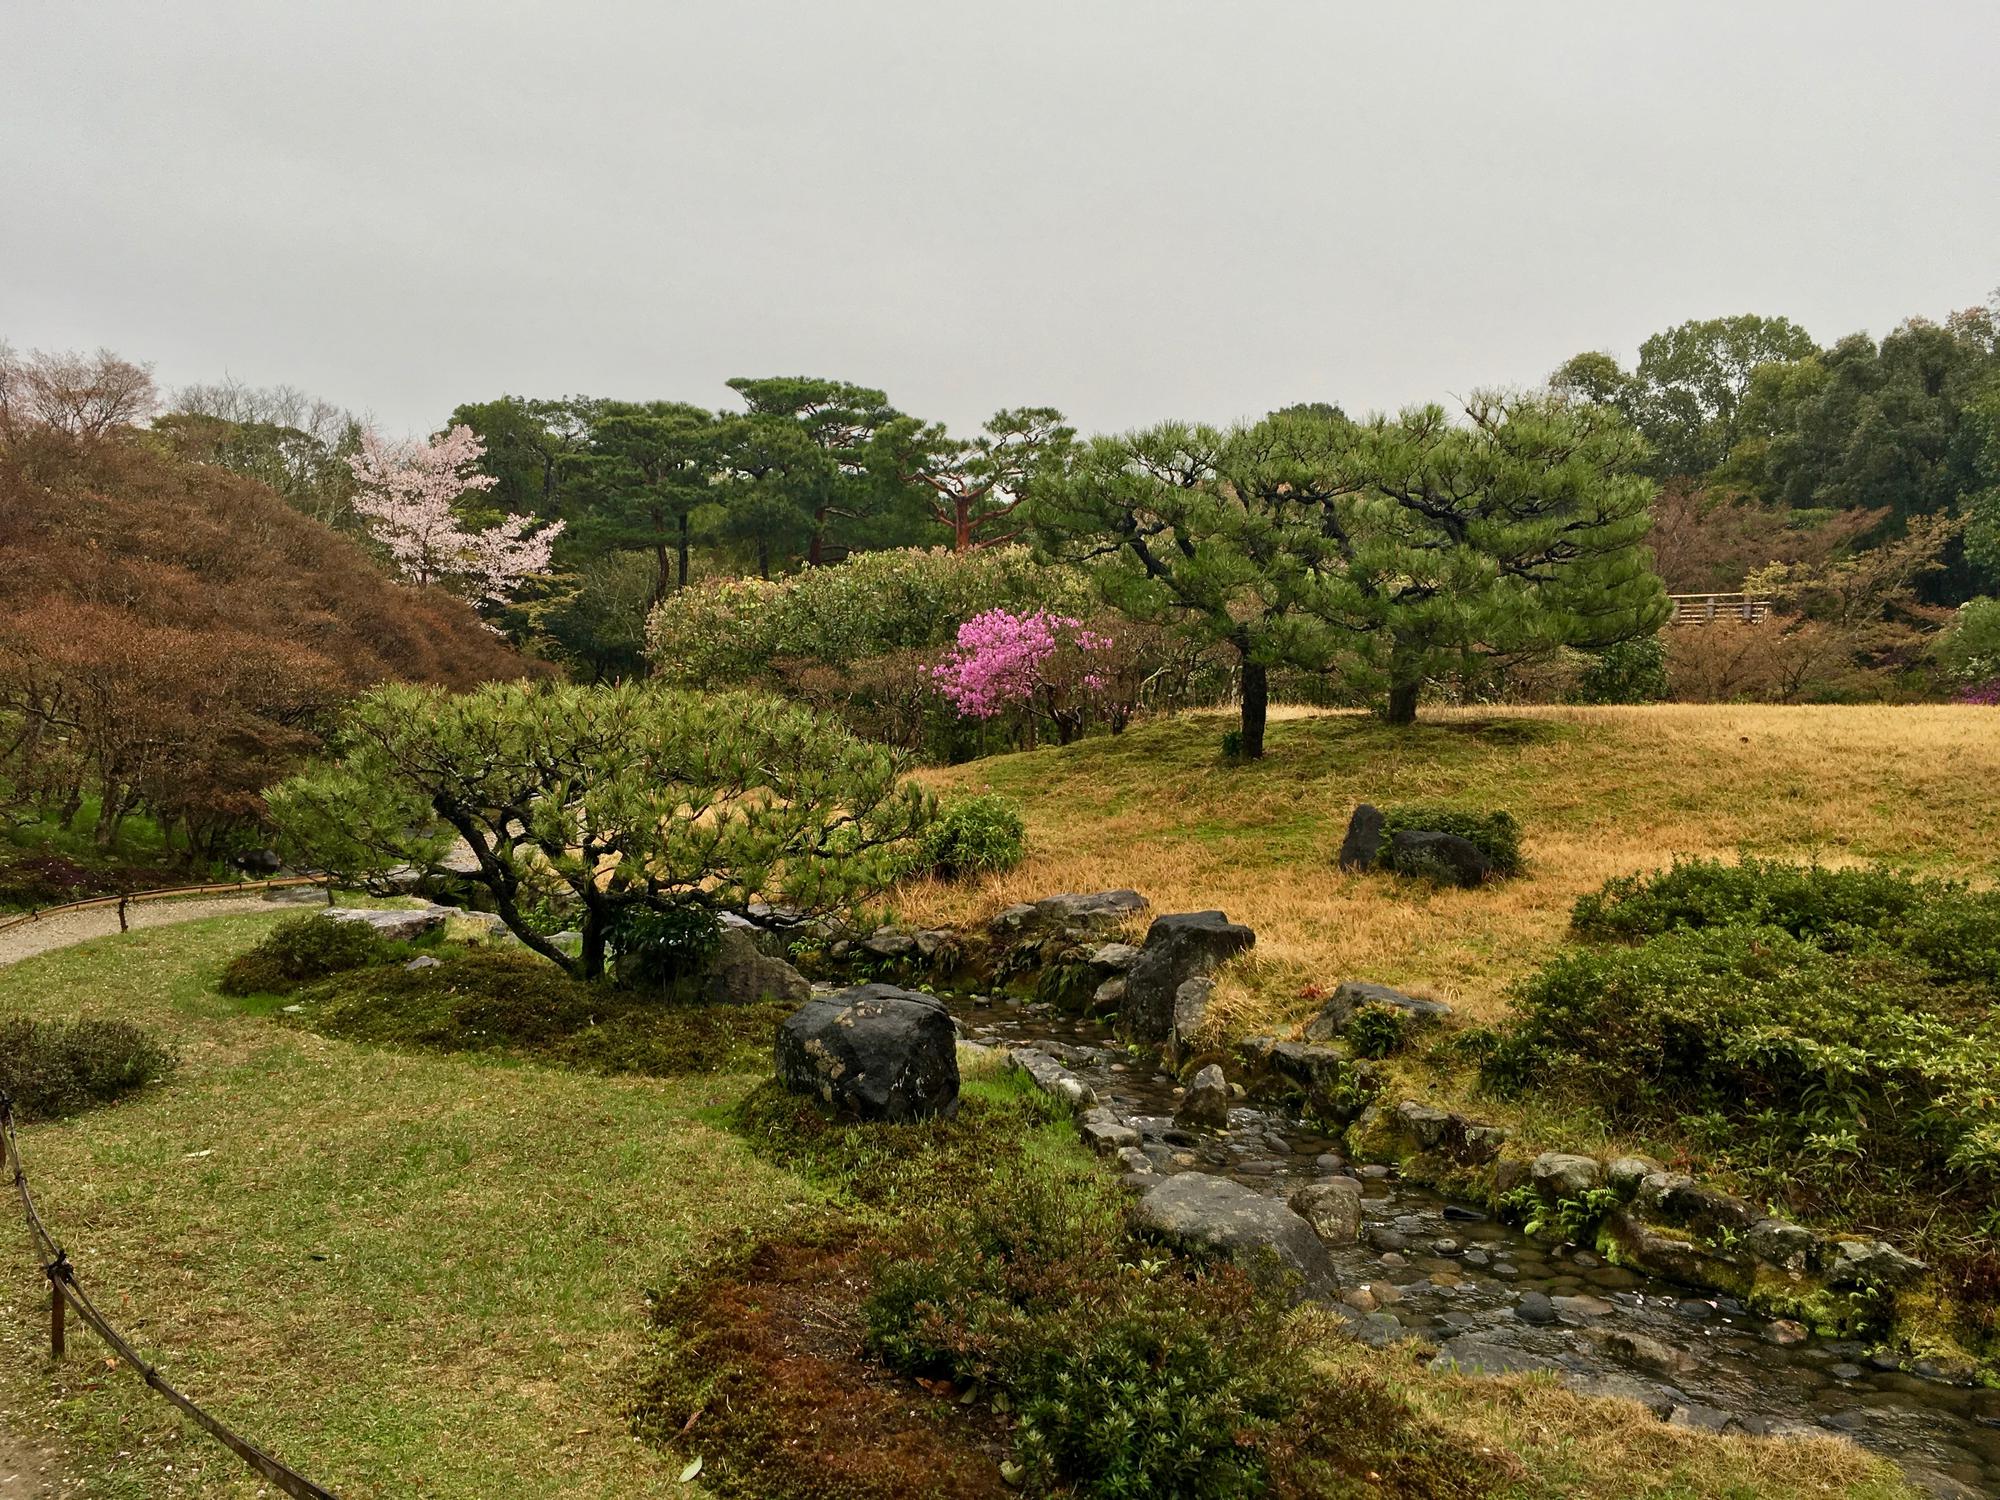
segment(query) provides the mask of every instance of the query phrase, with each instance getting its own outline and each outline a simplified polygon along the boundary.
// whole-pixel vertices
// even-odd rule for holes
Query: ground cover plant
[[[1520,988],[1519,1015],[1481,1065],[1484,1082],[1510,1096],[1536,1090],[1598,1115],[1608,1131],[1672,1143],[1696,1163],[1813,1222],[1881,1234],[1937,1265],[1944,1286],[1962,1291],[1975,1349],[1991,1340],[2000,1288],[2000,1257],[1993,1251],[2000,1156],[2000,895],[1876,867],[1835,871],[1774,861],[1686,861],[1655,875],[1617,880],[1576,903],[1575,929],[1600,944],[1562,955]]]
[[[399,964],[358,966],[298,990],[287,1020],[327,1036],[364,1044],[450,1053],[481,1053],[598,1073],[674,1077],[692,1073],[753,1071],[768,1062],[773,1030],[794,1007],[780,1002],[725,1004],[677,1001],[651,991],[593,985],[574,980],[532,954],[481,947],[445,956],[437,965],[408,969]]]
[[[146,1031],[123,1020],[88,1015],[65,1021],[38,1020],[24,1016],[0,1016],[0,1094],[9,1100],[18,1120],[52,1119],[116,1099],[163,1077],[175,1065],[175,1055]]]
[[[1065,1113],[1014,1077],[974,1068],[954,1118],[894,1126],[854,1125],[766,1085],[737,1107],[734,1123],[764,1159],[802,1174],[823,1193],[820,1209],[776,1239],[747,1238],[655,1298],[656,1337],[638,1417],[642,1431],[702,1460],[701,1481],[728,1497],[1068,1494],[1083,1496],[1553,1496],[1898,1493],[1896,1480],[1826,1446],[1701,1440],[1621,1407],[1589,1412],[1549,1382],[1430,1376],[1416,1358],[1353,1346],[1322,1311],[1290,1309],[1231,1264],[1189,1258],[1133,1235],[1111,1174],[1081,1152]]]
[[[230,995],[285,994],[305,983],[342,972],[377,965],[410,949],[408,944],[390,944],[372,926],[360,921],[330,921],[316,914],[302,914],[282,920],[249,949],[232,959],[217,983],[222,993]]]
[[[1395,805],[1384,809],[1383,834],[1385,841],[1397,831],[1426,831],[1446,833],[1466,839],[1480,851],[1495,876],[1510,877],[1522,873],[1521,828],[1512,815],[1505,811],[1485,812],[1447,805],[1429,804]]]
[[[1018,806],[1008,798],[988,794],[959,799],[944,806],[937,820],[923,833],[912,867],[945,879],[1002,872],[1019,864],[1025,853],[1025,827]]]

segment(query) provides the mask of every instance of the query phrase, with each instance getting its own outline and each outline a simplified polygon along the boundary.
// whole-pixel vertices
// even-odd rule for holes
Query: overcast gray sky
[[[1088,430],[1180,417],[1226,420],[1296,400],[1335,399],[1353,412],[1541,377],[1571,352],[1601,346],[1629,360],[1645,334],[1689,317],[1748,311],[1792,316],[1822,340],[1981,302],[2000,280],[2000,4],[1860,0],[1467,4],[1293,0],[898,0],[589,4],[0,1],[0,334],[19,347],[115,347],[173,384],[222,376],[297,385],[411,431],[436,426],[459,400],[579,392],[731,404],[727,376],[810,372],[882,386],[906,410],[972,424],[1002,404],[1057,404]]]

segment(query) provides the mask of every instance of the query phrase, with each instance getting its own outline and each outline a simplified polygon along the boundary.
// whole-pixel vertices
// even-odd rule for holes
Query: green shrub
[[[914,868],[948,879],[977,874],[1004,872],[1019,864],[1025,855],[1025,825],[1017,802],[996,794],[984,794],[948,803],[921,838]]]
[[[1371,1059],[1387,1058],[1401,1049],[1408,1037],[1409,1016],[1395,1007],[1368,1003],[1357,1010],[1346,1027],[1346,1035],[1358,1056]]]
[[[1665,640],[1656,634],[1613,644],[1599,650],[1582,653],[1584,661],[1570,696],[1574,702],[1597,705],[1653,703],[1669,696]]]
[[[325,1035],[368,1044],[443,1052],[483,1052],[593,1073],[671,1076],[727,1070],[768,1069],[773,1028],[796,1007],[788,1004],[719,1005],[667,1003],[645,992],[575,981],[547,962],[524,952],[482,948],[413,971],[394,965],[336,975],[299,992],[300,1010],[284,1018]]]
[[[1847,1192],[1985,1201],[2000,1183],[2000,1022],[1989,990],[1946,985],[1899,953],[1838,954],[1776,926],[1733,926],[1672,931],[1633,947],[1570,953],[1553,962],[1519,992],[1520,1019],[1483,1060],[1482,1079],[1501,1093],[1550,1088],[1595,1108],[1613,1130],[1677,1129],[1693,1133],[1715,1161],[1806,1201]]]
[[[1675,931],[1739,925],[1773,926],[1835,954],[1897,949],[1921,963],[1940,980],[2000,983],[2000,893],[1972,891],[1955,883],[1919,878],[1881,867],[1836,870],[1745,858],[1734,864],[1716,860],[1679,860],[1667,871],[1615,879],[1577,901],[1572,914],[1573,931],[1589,939],[1637,939]]]
[[[38,1021],[16,1016],[0,1018],[0,1092],[11,1098],[17,1116],[24,1120],[56,1118],[113,1100],[169,1073],[177,1061],[171,1052],[142,1029],[120,1020],[87,1017],[64,1022]]]
[[[302,984],[335,974],[383,963],[396,951],[370,925],[357,921],[333,921],[314,913],[291,917],[274,926],[256,945],[230,962],[217,985],[227,995],[287,994]]]
[[[2000,676],[2000,598],[1979,597],[1962,604],[1949,625],[1934,638],[1934,655],[1946,672],[1961,683],[1983,683]]]
[[[1385,808],[1383,834],[1385,856],[1390,838],[1399,831],[1426,831],[1446,833],[1468,840],[1481,851],[1495,876],[1516,876],[1523,870],[1519,823],[1506,811],[1479,812],[1443,804],[1407,804]],[[1399,873],[1424,874],[1428,871],[1409,869]]]
[[[703,904],[683,903],[662,910],[634,909],[625,915],[611,935],[611,944],[617,956],[615,974],[619,983],[629,988],[665,989],[699,973],[721,946],[721,930],[715,913]]]

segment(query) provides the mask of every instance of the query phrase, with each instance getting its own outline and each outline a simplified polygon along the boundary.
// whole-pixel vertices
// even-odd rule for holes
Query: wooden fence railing
[[[131,904],[160,900],[243,894],[276,889],[326,885],[326,876],[294,876],[255,881],[226,882],[168,888],[160,888],[95,897],[0,917],[0,932],[56,915],[110,906],[118,907],[121,930],[125,929],[125,912]]]
[[[1674,613],[1669,623],[1676,625],[1692,625],[1725,622],[1761,623],[1771,614],[1772,602],[1769,597],[1740,593],[1670,594]]]

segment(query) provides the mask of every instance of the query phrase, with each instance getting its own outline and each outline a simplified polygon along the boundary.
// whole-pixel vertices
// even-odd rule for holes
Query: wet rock
[[[1442,1257],[1450,1257],[1457,1256],[1461,1251],[1461,1245],[1457,1240],[1448,1238],[1440,1238],[1432,1241],[1430,1248],[1435,1255]]]
[[[1142,950],[1130,943],[1114,942],[1101,945],[1090,953],[1088,960],[1092,967],[1108,973],[1122,974],[1129,970],[1139,957]]]
[[[1289,1200],[1289,1206],[1310,1224],[1324,1243],[1339,1245],[1353,1244],[1358,1240],[1361,1228],[1361,1192],[1359,1184],[1351,1179],[1334,1179],[1315,1183],[1295,1191]]]
[[[1256,940],[1251,928],[1229,921],[1220,910],[1162,915],[1152,921],[1142,953],[1127,974],[1127,991],[1121,1010],[1121,1029],[1134,1040],[1153,1043],[1174,1043],[1182,1039],[1176,1025],[1176,1006],[1181,988],[1190,979],[1209,976],[1227,960],[1249,949]]]
[[[1080,938],[1089,936],[1110,937],[1120,931],[1129,919],[1147,908],[1148,902],[1134,890],[1114,890],[1080,895],[1065,893],[1006,908],[993,918],[988,929],[996,936],[1006,941],[1039,932],[1058,932]]]
[[[1559,1314],[1583,1318],[1595,1318],[1611,1315],[1615,1310],[1614,1305],[1605,1299],[1587,1294],[1551,1297],[1550,1302]]]
[[[1442,1209],[1442,1215],[1447,1221],[1466,1223],[1487,1222],[1489,1214],[1475,1208],[1447,1202]]]
[[[1035,1048],[1019,1047],[1009,1051],[1008,1060],[1011,1066],[1027,1074],[1041,1091],[1068,1100],[1078,1111],[1096,1105],[1096,1094],[1089,1085],[1050,1055]]]
[[[811,998],[812,984],[786,961],[765,955],[752,935],[736,928],[723,928],[718,946],[701,974],[700,991],[704,1001],[721,1004],[752,1004],[768,999],[799,1003]]]
[[[1454,884],[1467,888],[1481,886],[1491,873],[1491,866],[1484,853],[1468,839],[1448,833],[1416,830],[1401,830],[1390,835],[1386,861],[1395,869],[1406,872],[1438,872]]]
[[[1428,1367],[1434,1371],[1456,1371],[1468,1374],[1500,1375],[1552,1369],[1555,1361],[1525,1351],[1468,1337],[1461,1337],[1446,1341]]]
[[[1122,1006],[1127,990],[1127,982],[1124,977],[1118,976],[1106,980],[1097,987],[1092,996],[1091,1007],[1094,1012],[1101,1014],[1117,1010]]]
[[[1878,1286],[1894,1288],[1907,1285],[1924,1277],[1929,1269],[1924,1263],[1904,1254],[1885,1242],[1841,1239],[1830,1243],[1831,1258],[1825,1273],[1828,1281],[1833,1286]]]
[[[1231,1096],[1227,1080],[1218,1064],[1209,1064],[1196,1073],[1174,1116],[1176,1125],[1186,1131],[1219,1131],[1227,1128]]]
[[[1364,1179],[1372,1181],[1386,1180],[1392,1176],[1392,1169],[1384,1164],[1374,1163],[1364,1165],[1358,1168],[1358,1174]]]
[[[1559,1316],[1550,1297],[1538,1290],[1528,1290],[1522,1294],[1513,1310],[1515,1316],[1522,1321],[1536,1325],[1550,1325],[1559,1321]]]
[[[1463,1261],[1467,1266],[1475,1268],[1486,1268],[1491,1263],[1491,1258],[1487,1251],[1474,1247],[1466,1250],[1463,1255]]]
[[[1595,1270],[1601,1268],[1603,1263],[1596,1255],[1588,1251],[1577,1250],[1572,1257],[1572,1263],[1581,1269],[1588,1270]]]
[[[1789,1271],[1802,1272],[1806,1270],[1818,1238],[1803,1226],[1776,1218],[1764,1218],[1754,1222],[1743,1241],[1746,1250],[1757,1259]]]
[[[831,1106],[864,1119],[904,1121],[946,1113],[957,1103],[959,1083],[955,1030],[949,1011],[934,997],[882,984],[867,984],[809,1000],[778,1026],[775,1065],[779,1081],[790,1091],[815,1095]]]
[[[1583,1329],[1581,1334],[1607,1353],[1659,1374],[1674,1375],[1693,1369],[1698,1363],[1693,1356],[1649,1336],[1628,1329],[1591,1326]]]
[[[887,960],[900,959],[915,953],[917,945],[915,935],[891,926],[883,926],[875,930],[857,945],[860,951],[875,958]]]
[[[1718,1434],[1742,1430],[1742,1423],[1735,1414],[1713,1407],[1690,1402],[1673,1404],[1666,1420],[1670,1425]]]
[[[1407,1249],[1411,1242],[1408,1235],[1389,1227],[1370,1225],[1366,1232],[1368,1243],[1377,1250],[1399,1252]]]
[[[1781,1347],[1792,1347],[1805,1343],[1810,1336],[1810,1331],[1802,1324],[1794,1320],[1779,1319],[1769,1323],[1764,1332],[1764,1337],[1770,1342]]]
[[[1635,1195],[1642,1181],[1650,1174],[1664,1170],[1662,1164],[1648,1157],[1625,1155],[1612,1160],[1604,1170],[1607,1184],[1625,1198],[1629,1199]]]
[[[1530,1180],[1544,1198],[1578,1200],[1602,1181],[1602,1168],[1595,1158],[1569,1153],[1545,1152],[1535,1158],[1530,1165]]]
[[[1336,1291],[1337,1277],[1327,1250],[1306,1220],[1278,1200],[1265,1196],[1227,1178],[1200,1173],[1182,1173],[1155,1185],[1136,1205],[1136,1223],[1168,1241],[1223,1251],[1242,1260],[1253,1275],[1269,1276],[1272,1256],[1281,1271],[1295,1278],[1304,1294],[1325,1297]]]
[[[1327,1042],[1343,1034],[1361,1006],[1372,1004],[1390,1008],[1416,1019],[1430,1019],[1450,1015],[1451,1007],[1443,1002],[1415,997],[1385,985],[1364,981],[1347,981],[1340,984],[1318,1014],[1306,1025],[1303,1035],[1308,1042]]]
[[[1864,1373],[1860,1366],[1846,1362],[1839,1362],[1829,1368],[1828,1373],[1830,1377],[1836,1380],[1845,1382],[1861,1378]]]
[[[1679,1401],[1679,1394],[1633,1376],[1615,1372],[1597,1373],[1562,1376],[1563,1383],[1580,1394],[1634,1400],[1648,1410],[1657,1419],[1666,1420]]]
[[[1141,1138],[1138,1132],[1123,1121],[1109,1107],[1097,1106],[1084,1110],[1078,1117],[1078,1127],[1083,1140],[1099,1155],[1113,1155],[1125,1150],[1139,1147]]]
[[[424,954],[413,958],[403,965],[405,971],[415,972],[431,968],[441,967],[441,961],[433,955]]]
[[[1341,1294],[1343,1303],[1363,1313],[1373,1312],[1377,1309],[1378,1303],[1373,1293],[1365,1286],[1349,1288]]]
[[[1352,814],[1337,859],[1338,867],[1344,871],[1359,872],[1373,869],[1380,852],[1385,822],[1384,814],[1372,804],[1362,803],[1357,806]]]

